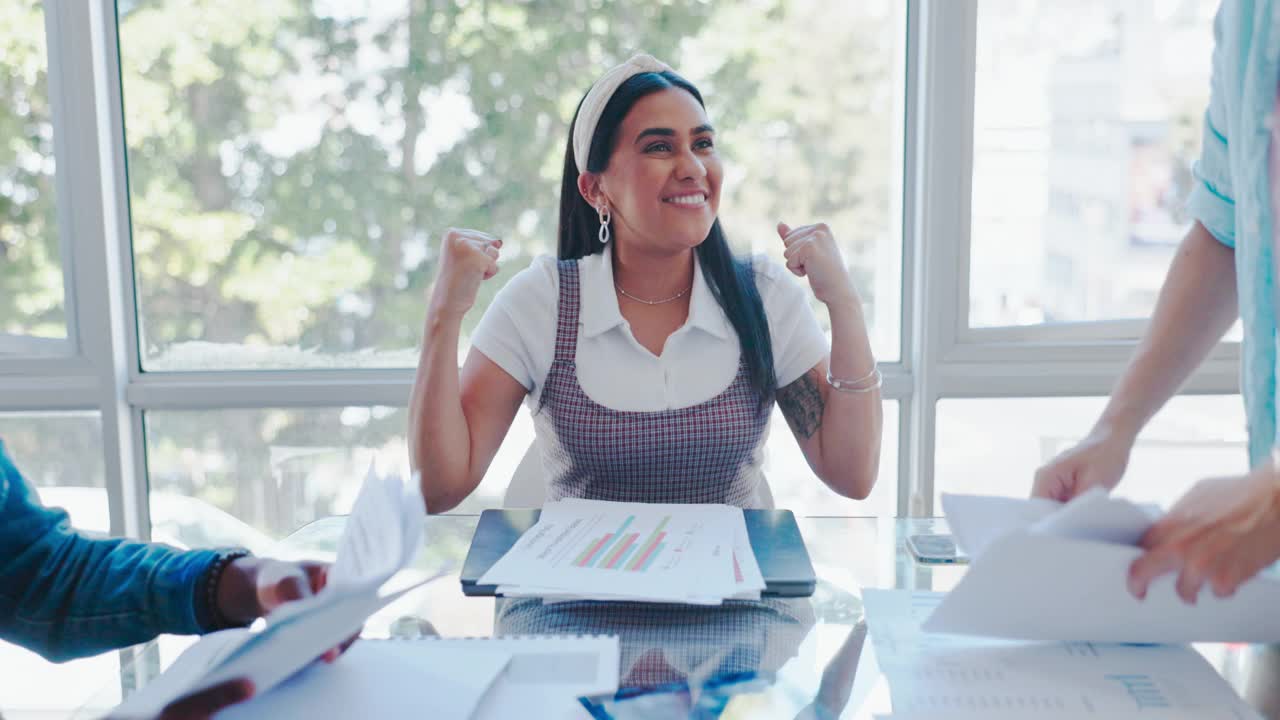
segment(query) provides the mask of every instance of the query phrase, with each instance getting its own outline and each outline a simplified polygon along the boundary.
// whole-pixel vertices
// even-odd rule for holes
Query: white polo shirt
[[[735,378],[741,354],[738,336],[705,281],[700,266],[696,261],[688,320],[668,338],[659,357],[638,343],[620,312],[613,280],[610,244],[604,252],[579,259],[580,293],[579,333],[576,354],[578,381],[584,392],[594,401],[613,410],[653,412],[683,408],[707,401],[724,391]],[[471,344],[529,390],[526,402],[536,413],[544,383],[553,361],[559,299],[559,277],[555,257],[542,255],[503,286],[471,337]],[[753,258],[757,285],[769,324],[778,387],[785,387],[813,367],[829,353],[829,345],[809,304],[809,291],[776,262],[762,255]]]

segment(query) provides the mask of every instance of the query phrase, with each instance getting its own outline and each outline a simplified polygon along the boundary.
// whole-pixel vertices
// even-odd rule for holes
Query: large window
[[[939,402],[936,493],[950,492],[1022,496],[1028,494],[1037,468],[1082,440],[1104,407],[1105,398],[1003,398],[946,400]],[[1172,400],[1153,420],[1138,438],[1117,494],[1136,500],[1168,507],[1194,483],[1203,478],[1248,472],[1244,409],[1238,396],[1181,396]]]
[[[1184,209],[1208,97],[1212,37],[1210,26],[1217,0],[1111,2],[1107,0],[982,0],[978,7],[974,123],[971,271],[969,282],[969,322],[974,326],[1026,325],[1148,317],[1176,247],[1192,222]]]
[[[10,0],[0,11],[0,134],[0,356],[20,354],[41,354],[54,345],[47,341],[67,338],[65,290],[54,193],[55,160],[53,149],[53,119],[50,106],[44,12],[39,0]]]
[[[0,438],[7,453],[24,478],[33,486],[43,504],[67,510],[74,526],[85,530],[105,534],[109,531],[107,496],[104,480],[103,447],[100,418],[96,412],[34,412],[0,413]]]
[[[728,172],[721,217],[738,248],[782,257],[775,224],[826,221],[834,228],[865,299],[878,354],[895,361],[900,338],[901,254],[899,215],[905,13],[898,2],[608,3],[584,13],[557,3],[230,3],[203,5],[155,0],[119,4],[119,27],[142,361],[147,370],[413,366],[441,231],[450,226],[475,227],[505,237],[503,272],[484,286],[479,306],[466,320],[471,329],[498,288],[539,254],[554,253],[560,171],[571,112],[596,73],[640,48],[666,59],[700,85],[720,134]]]
[[[261,552],[277,539],[318,518],[349,512],[364,476],[375,464],[380,472],[406,472],[406,414],[402,409],[378,407],[228,410],[210,412],[154,411],[146,413],[147,454],[153,535],[163,532],[186,546],[243,546]]]

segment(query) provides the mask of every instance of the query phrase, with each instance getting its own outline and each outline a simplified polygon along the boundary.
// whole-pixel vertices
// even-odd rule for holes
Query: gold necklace
[[[618,285],[615,281],[615,288],[624,296],[637,302],[649,305],[658,305],[668,303],[676,300],[687,294],[692,288],[692,286],[670,297],[659,300],[647,300],[633,295],[627,292]]]

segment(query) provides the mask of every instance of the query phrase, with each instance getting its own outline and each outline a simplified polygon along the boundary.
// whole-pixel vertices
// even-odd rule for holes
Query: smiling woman
[[[857,500],[869,495],[876,475],[882,426],[878,376],[856,290],[827,225],[777,226],[787,270],[808,280],[815,297],[829,309],[833,337],[829,346],[809,305],[808,294],[772,260],[734,257],[718,219],[723,169],[700,91],[664,64],[641,54],[603,75],[580,102],[566,149],[560,203],[559,258],[541,257],[506,285],[483,317],[460,377],[455,364],[461,316],[474,304],[480,284],[496,275],[503,240],[482,231],[452,229],[445,234],[410,411],[411,460],[422,473],[424,498],[433,513],[452,509],[479,485],[522,401],[532,410],[549,500],[570,497],[653,502],[709,502],[751,507],[769,503],[760,466],[769,415],[776,400],[814,473],[834,491]]]

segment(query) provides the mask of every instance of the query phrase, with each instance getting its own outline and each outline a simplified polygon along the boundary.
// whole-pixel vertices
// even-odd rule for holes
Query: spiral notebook
[[[545,635],[489,638],[436,638],[360,640],[332,665],[314,664],[268,693],[219,714],[219,719],[270,717],[279,720],[336,717],[420,718],[428,708],[431,718],[489,720],[514,717],[555,720],[583,717],[578,696],[616,692],[620,663],[618,637],[600,635]]]

